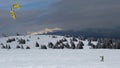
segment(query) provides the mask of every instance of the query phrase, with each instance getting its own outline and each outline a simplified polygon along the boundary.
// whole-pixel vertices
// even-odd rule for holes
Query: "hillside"
[[[10,46],[10,49],[16,49],[18,45],[19,46],[25,48],[28,46],[32,49],[40,49],[42,45],[46,46],[49,50],[48,44],[51,43],[55,46],[56,45],[57,46],[61,46],[67,44],[69,44],[70,47],[72,47],[71,40],[75,45],[76,48],[77,46],[77,45],[80,41],[84,43],[82,44],[86,45],[83,47],[86,47],[84,48],[89,47],[88,44],[88,40],[83,40],[76,38],[73,39],[73,37],[57,36],[53,35],[32,35],[34,36],[30,35],[26,35],[28,36],[12,36],[8,37],[0,38],[0,45],[1,43],[0,47],[3,48],[3,46],[7,46],[5,47]],[[92,41],[92,43],[96,45],[97,43],[97,41]],[[39,46],[36,46],[36,42],[38,45]]]
[[[120,51],[117,49],[94,49],[90,46],[89,45],[88,46],[89,42],[88,40],[82,40],[78,38],[70,37],[61,36],[49,35],[38,35],[30,36],[32,35],[29,35],[25,36],[16,36],[6,37],[0,38],[0,68],[119,68],[120,66],[120,58],[119,60],[120,55]],[[90,42],[95,45],[99,42],[97,41],[92,41]],[[68,42],[69,47],[66,46],[66,45],[62,48],[60,47],[64,44],[67,44]],[[48,45],[50,42],[54,44],[53,45],[52,47]],[[80,47],[81,45],[82,44],[84,48],[78,47],[79,43]],[[73,47],[73,46],[73,41],[75,45],[75,47]],[[83,42],[83,45],[82,43],[80,45],[80,43],[80,42]],[[101,57],[101,55],[103,57],[103,61]],[[41,46],[46,46],[46,48]],[[36,47],[36,43],[37,41],[37,45]],[[62,41],[62,42],[60,41],[61,39]],[[72,40],[72,44],[71,42]],[[30,48],[27,48],[28,47]]]

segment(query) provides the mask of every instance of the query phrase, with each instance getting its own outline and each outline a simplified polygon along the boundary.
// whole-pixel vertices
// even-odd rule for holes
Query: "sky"
[[[77,30],[94,29],[113,29],[120,28],[120,0],[0,0],[0,33],[13,33],[20,32],[18,33],[32,32],[38,32],[42,31],[46,29],[50,29],[54,30],[54,28],[59,28],[61,30]],[[16,10],[17,18],[18,19],[14,20],[10,17],[9,12],[12,4],[18,2],[21,6],[21,8]]]

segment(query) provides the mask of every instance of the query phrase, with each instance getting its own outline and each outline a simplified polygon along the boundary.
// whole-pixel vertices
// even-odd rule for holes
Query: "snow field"
[[[68,49],[60,50],[54,49],[56,50],[36,50],[32,49],[30,50],[0,50],[0,68],[119,68],[120,64],[120,58],[119,60],[120,55],[120,51],[118,50],[109,50],[95,49],[83,50],[85,49],[81,50],[72,50]],[[104,56],[105,58],[104,62],[99,61],[101,60],[100,56]]]
[[[85,44],[84,45],[83,49],[50,49],[44,50],[35,47],[35,43],[37,42],[41,45],[46,45],[50,42],[52,42],[54,44],[59,40],[63,39],[65,37],[63,36],[57,36],[57,38],[53,38],[52,35],[38,35],[32,36],[26,35],[28,36],[14,36],[2,38],[0,38],[0,43],[3,43],[5,45],[10,45],[11,47],[11,49],[1,49],[2,44],[1,46],[0,44],[0,68],[119,68],[120,66],[120,51],[116,49],[117,50],[111,49],[90,49],[90,46],[88,46],[88,42],[87,40],[83,41],[84,40],[78,40],[81,41]],[[20,38],[27,40],[29,39],[30,41],[25,44],[22,44],[24,46],[28,46],[32,49],[27,50],[25,49],[16,49],[16,46],[21,44],[19,44],[17,39],[22,39]],[[6,43],[7,40],[11,38],[15,38],[17,40],[15,41],[10,43]],[[100,56],[104,56],[104,62],[99,61],[101,60]],[[66,38],[69,45],[70,43],[70,39],[72,38]],[[97,41],[92,41],[92,43],[96,45],[97,43]],[[73,42],[76,44],[79,42]],[[66,43],[67,43],[67,42],[63,42]]]

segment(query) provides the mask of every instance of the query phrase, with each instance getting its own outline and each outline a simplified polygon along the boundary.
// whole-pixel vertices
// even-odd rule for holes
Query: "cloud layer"
[[[17,10],[17,20],[12,20],[9,15],[9,11],[8,6],[12,4],[10,3],[7,4],[6,0],[3,1],[1,1],[0,10],[0,29],[1,33],[5,33],[20,32],[34,32],[39,31],[46,28],[54,28],[56,27],[61,28],[65,30],[82,30],[92,28],[96,28],[94,29],[100,28],[104,29],[105,28],[112,29],[120,27],[120,7],[120,0],[26,0],[24,1],[20,0],[22,7],[21,9]],[[8,9],[3,9],[6,7]],[[3,5],[6,4],[8,5]]]

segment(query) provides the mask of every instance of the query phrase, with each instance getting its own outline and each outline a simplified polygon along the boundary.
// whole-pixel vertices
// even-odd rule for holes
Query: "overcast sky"
[[[103,29],[105,28],[112,29],[120,27],[120,0],[0,0],[0,33],[6,33],[23,32],[34,32],[43,30],[47,28],[60,28],[64,30],[82,30],[92,28],[98,29],[97,28]],[[15,20],[13,20],[9,15],[10,8],[11,6],[14,2],[17,2],[21,4],[21,8],[17,10],[16,9],[17,19]]]

